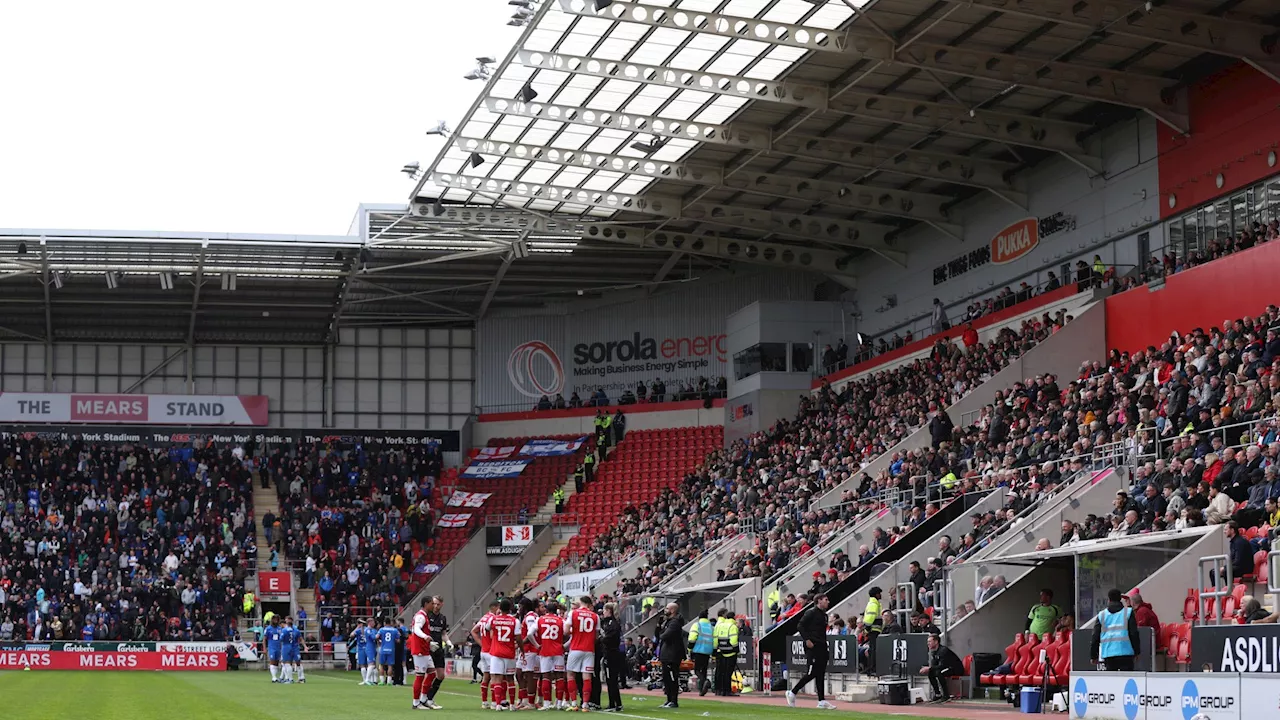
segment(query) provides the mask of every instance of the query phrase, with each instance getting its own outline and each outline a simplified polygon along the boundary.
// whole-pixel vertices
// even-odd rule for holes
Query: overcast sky
[[[504,25],[514,9],[504,0],[310,0],[225,0],[215,3],[127,0],[117,2],[40,0],[0,4],[0,228],[106,229],[321,234],[345,234],[359,203],[405,202],[413,184],[397,170],[408,161],[430,162],[443,140],[423,134],[441,118],[454,127],[481,89],[481,82],[462,79],[480,54],[503,58],[520,31]]]

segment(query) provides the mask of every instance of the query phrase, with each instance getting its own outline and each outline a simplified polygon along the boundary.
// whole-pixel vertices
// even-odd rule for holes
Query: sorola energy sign
[[[676,381],[721,374],[726,358],[726,336],[722,334],[685,337],[652,337],[635,330],[630,337],[574,344],[571,349],[571,372],[567,372],[559,355],[548,343],[541,340],[527,341],[514,348],[507,360],[507,374],[514,389],[522,395],[533,398],[560,393],[591,391],[601,387],[609,391],[659,377],[669,384]]]

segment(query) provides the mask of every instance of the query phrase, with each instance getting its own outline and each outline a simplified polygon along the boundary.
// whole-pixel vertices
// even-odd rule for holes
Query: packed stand
[[[236,639],[245,575],[253,569],[256,555],[251,476],[240,448],[208,446],[164,449],[124,443],[102,444],[9,435],[0,440],[3,470],[0,474],[0,641],[47,640],[216,641]]]
[[[735,557],[725,569],[725,577],[770,576],[830,538],[853,520],[881,507],[894,491],[910,488],[926,470],[939,469],[950,454],[932,449],[918,460],[913,456],[896,459],[893,468],[875,479],[863,473],[859,489],[845,493],[839,507],[820,509],[812,506],[812,501],[860,473],[861,468],[922,426],[929,425],[939,439],[950,438],[950,419],[938,409],[953,403],[1062,326],[1070,317],[1064,314],[1025,321],[1019,331],[1005,329],[987,344],[975,343],[964,349],[944,339],[929,357],[846,384],[838,393],[827,384],[816,394],[802,397],[798,416],[725,449],[715,450],[677,489],[665,491],[652,501],[625,509],[619,521],[599,537],[584,558],[583,569],[590,570],[619,565],[634,547],[648,551],[648,564],[622,583],[625,593],[645,592],[693,561],[710,545],[752,526],[760,539],[758,545],[746,554]],[[876,549],[887,547],[890,534],[880,531],[886,538]]]
[[[260,478],[264,487],[274,487],[279,498],[280,514],[272,518],[267,537],[276,555],[292,559],[303,572],[303,588],[315,588],[317,604],[380,607],[396,605],[406,592],[405,579],[433,536],[433,512],[437,479],[442,471],[442,456],[436,446],[384,449],[360,446],[348,447],[317,443],[297,446],[277,446],[261,458]]]
[[[1195,249],[1181,255],[1170,253],[1150,257],[1141,274],[1143,282],[1160,279],[1183,271],[1280,238],[1280,220],[1272,220],[1264,226],[1261,222],[1255,221],[1250,228],[1241,229],[1233,238],[1215,238],[1207,240],[1204,249]]]

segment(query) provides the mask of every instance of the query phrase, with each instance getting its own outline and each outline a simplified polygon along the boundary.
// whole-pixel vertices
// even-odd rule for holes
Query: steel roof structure
[[[905,266],[909,259],[897,240],[903,230],[924,223],[944,236],[961,237],[951,209],[960,201],[983,192],[1024,208],[1028,199],[1018,171],[1058,154],[1095,175],[1102,174],[1099,127],[1140,112],[1186,132],[1185,86],[1218,66],[1241,59],[1280,82],[1280,12],[1272,0],[829,0],[542,0],[516,1],[535,10],[517,44],[493,71],[476,102],[433,162],[419,173],[409,209],[423,229],[452,216],[454,207],[489,206],[508,215],[497,224],[484,217],[477,226],[511,226],[521,216],[578,243],[557,259],[563,272],[606,273],[620,252],[661,281],[676,263],[741,263],[806,268],[850,285],[849,264],[872,252]],[[511,254],[499,264],[508,278],[528,260]]]

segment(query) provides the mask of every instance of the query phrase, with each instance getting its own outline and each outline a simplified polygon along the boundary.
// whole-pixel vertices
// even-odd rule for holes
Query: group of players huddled
[[[263,633],[266,646],[272,683],[291,683],[296,682],[305,684],[306,680],[301,660],[301,652],[305,649],[301,630],[295,627],[292,616],[285,617],[282,622],[279,615],[273,615]]]
[[[524,597],[514,604],[508,597],[489,604],[488,612],[471,628],[471,636],[480,646],[481,708],[499,710],[552,710],[587,711],[594,677],[596,640],[600,622],[591,597],[583,595],[572,609],[561,607],[557,601],[538,602]]]

